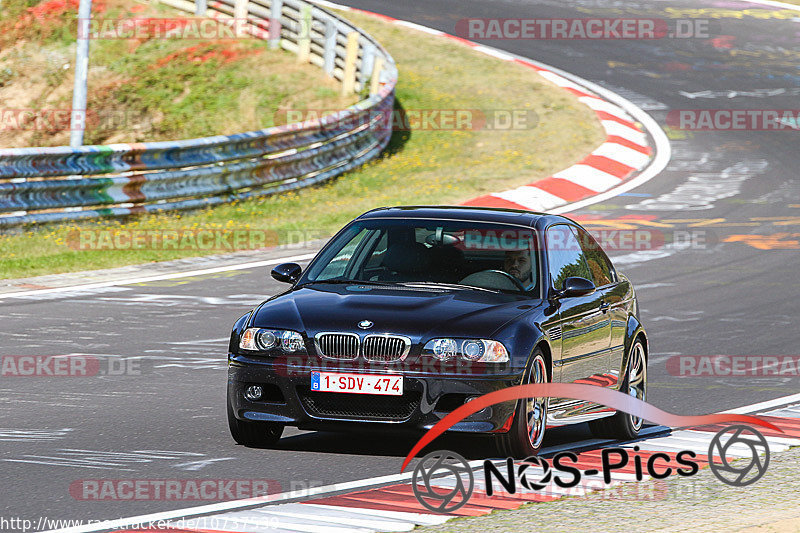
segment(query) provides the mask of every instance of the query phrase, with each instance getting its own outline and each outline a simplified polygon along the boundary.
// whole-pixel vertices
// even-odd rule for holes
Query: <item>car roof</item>
[[[506,223],[541,228],[556,222],[564,222],[575,223],[565,217],[544,213],[512,209],[469,206],[397,206],[393,207],[383,207],[372,210],[359,216],[356,220],[396,217],[408,218],[469,220],[498,223]]]

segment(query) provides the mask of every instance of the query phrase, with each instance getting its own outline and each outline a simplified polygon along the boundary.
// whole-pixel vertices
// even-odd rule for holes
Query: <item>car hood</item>
[[[278,296],[264,303],[254,315],[250,326],[293,329],[311,336],[322,331],[367,331],[371,333],[397,333],[416,339],[435,336],[455,336],[488,338],[506,323],[537,306],[541,301],[518,295],[468,290],[417,290],[356,285],[317,285],[303,287]],[[365,320],[371,321],[374,325],[367,330],[359,329],[358,323]]]

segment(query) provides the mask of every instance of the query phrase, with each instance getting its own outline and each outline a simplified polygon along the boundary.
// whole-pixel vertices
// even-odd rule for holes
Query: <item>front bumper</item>
[[[310,374],[312,370],[332,371],[328,368],[306,364],[288,367],[266,358],[229,354],[228,377],[228,401],[235,417],[242,420],[270,421],[312,430],[362,428],[366,425],[375,425],[385,429],[417,431],[429,429],[467,399],[522,383],[522,374],[449,374],[387,369],[372,370],[356,369],[352,372],[404,375],[404,396],[389,396],[320,392],[310,392]],[[516,402],[504,402],[482,409],[453,426],[450,431],[481,433],[507,432],[510,427]],[[264,399],[251,402],[242,395],[247,386],[259,384],[265,389]],[[347,372],[347,368],[336,371]]]

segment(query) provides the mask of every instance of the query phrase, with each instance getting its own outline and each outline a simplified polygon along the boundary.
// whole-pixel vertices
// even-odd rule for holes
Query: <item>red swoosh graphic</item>
[[[784,433],[781,429],[770,423],[755,416],[731,414],[714,414],[691,416],[678,415],[661,410],[650,404],[618,391],[592,385],[568,383],[547,383],[543,384],[529,384],[510,387],[483,395],[454,410],[435,425],[419,440],[406,457],[400,472],[405,470],[412,458],[428,444],[448,429],[468,416],[489,406],[506,401],[536,397],[570,398],[598,403],[658,424],[671,427],[685,427],[737,422],[765,427]]]

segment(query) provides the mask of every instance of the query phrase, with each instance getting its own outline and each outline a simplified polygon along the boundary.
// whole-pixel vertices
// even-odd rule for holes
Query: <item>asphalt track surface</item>
[[[2,517],[104,519],[189,507],[203,502],[135,501],[76,501],[68,487],[80,479],[274,479],[287,490],[396,473],[415,438],[304,432],[288,429],[277,450],[251,450],[233,444],[225,422],[225,340],[235,319],[255,303],[284,289],[261,268],[103,289],[87,293],[8,299],[0,303],[0,344],[4,355],[45,355],[81,353],[138,361],[139,374],[88,378],[1,378],[0,470],[4,484]],[[683,415],[719,411],[800,392],[797,378],[678,378],[668,373],[665,362],[671,355],[796,355],[800,284],[792,234],[800,233],[798,132],[686,132],[672,136],[673,159],[665,172],[632,192],[572,214],[667,232],[688,231],[704,236],[707,246],[676,247],[653,254],[613,253],[621,270],[636,284],[651,347],[649,400],[657,406]],[[800,78],[798,70],[800,23],[791,20],[748,17],[714,19],[713,39],[664,39],[652,41],[488,41],[484,43],[564,69],[622,94],[664,124],[668,109],[790,109],[797,106]],[[572,1],[359,0],[347,4],[455,33],[455,22],[466,17],[563,18],[638,16],[665,17],[667,7],[687,9],[697,17],[699,8],[745,7],[742,2]],[[442,446],[475,456],[475,439],[447,437]],[[550,444],[581,436],[582,429],[550,433]]]

